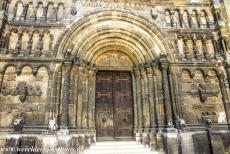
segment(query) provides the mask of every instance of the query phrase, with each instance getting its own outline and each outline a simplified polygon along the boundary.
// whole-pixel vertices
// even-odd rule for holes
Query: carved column
[[[89,73],[89,98],[88,113],[88,126],[91,128],[95,128],[95,113],[94,115],[95,111],[95,90],[96,90],[95,88],[96,84],[95,86],[96,80],[96,71],[92,70],[90,70]]]
[[[224,105],[226,113],[226,115],[228,123],[230,123],[230,105],[228,93],[225,85],[225,80],[224,82],[225,78],[225,75],[223,73],[219,73],[221,74],[218,74],[218,77],[221,91],[222,97],[222,98]]]
[[[74,89],[73,94],[73,98],[74,108],[75,106],[74,110],[75,118],[74,116],[75,120],[75,126],[79,126],[78,123],[78,117],[81,115],[78,115],[78,85],[82,83],[79,83],[79,67],[77,62],[75,62],[74,67],[74,77],[75,79],[73,84],[74,86],[73,85]]]
[[[70,99],[70,76],[71,72],[72,64],[71,62],[65,62],[64,66],[65,66],[64,82],[63,87],[63,101],[61,105],[62,109],[61,116],[61,127],[65,127],[64,128],[68,126],[68,106]]]
[[[88,110],[89,96],[88,98],[89,94],[89,71],[86,69],[85,68],[83,81],[82,85],[83,83],[83,92],[82,107],[82,126],[83,128],[87,128],[88,126]]]
[[[137,103],[137,107],[138,121],[138,128],[141,129],[143,128],[142,113],[141,97],[141,84],[140,73],[139,69],[135,68],[134,71],[134,73],[136,81],[136,96],[137,100],[136,98]]]
[[[150,116],[150,122],[151,132],[149,134],[149,143],[151,144],[149,144],[151,148],[155,148],[156,146],[156,130],[155,125],[156,127],[155,113],[156,115],[155,108],[155,102],[154,93],[155,91],[154,86],[155,82],[154,84],[154,79],[153,75],[154,73],[151,67],[151,66],[147,67],[146,69],[148,81],[149,96],[149,100]]]
[[[148,95],[149,103],[150,119],[150,127],[151,127],[155,125],[155,116],[154,118],[155,113],[154,108],[155,108],[154,99],[154,94],[153,79],[153,71],[151,67],[150,66],[146,68],[147,75],[148,81],[148,90],[149,94]]]
[[[54,83],[57,84],[57,88],[55,98],[55,103],[54,101],[55,105],[55,108],[54,113],[57,115],[54,117],[58,117],[59,111],[60,99],[58,98],[61,98],[60,93],[61,95],[62,83],[61,85],[62,81],[62,70],[61,65],[57,71],[57,81]]]
[[[138,112],[137,97],[137,93],[136,84],[135,75],[133,71],[132,76],[132,81],[133,91],[133,95],[134,109],[134,134],[136,134],[138,130]]]
[[[157,69],[154,65],[152,68],[154,73],[153,76],[153,85],[154,91],[153,89],[154,99],[154,104],[155,102],[154,107],[154,114],[155,128],[157,124],[158,126],[158,115],[159,117],[158,112],[157,110],[159,101],[157,100],[159,100],[158,91],[158,87],[157,80],[159,80],[159,76],[157,76]]]
[[[171,90],[172,102],[173,109],[172,114],[173,112],[173,117],[175,120],[175,116],[180,114],[179,111],[180,113],[179,108],[179,104],[180,104],[179,102],[180,100],[178,92],[179,91],[178,87],[177,78],[176,73],[175,75],[176,72],[175,68],[171,67],[169,69],[170,86]]]
[[[163,83],[163,87],[164,103],[165,109],[166,121],[166,125],[169,125],[169,123],[172,119],[172,115],[171,102],[170,96],[169,85],[168,70],[168,66],[169,67],[167,63],[161,63],[162,75],[163,80],[161,81],[163,81],[162,85]]]
[[[141,99],[142,98],[143,114],[143,122],[144,128],[149,128],[150,126],[150,116],[149,107],[148,94],[148,90],[146,72],[144,69],[141,69],[141,83],[142,95]]]
[[[77,119],[77,123],[78,127],[82,127],[82,111],[83,95],[83,80],[85,68],[81,66],[79,67],[78,76],[78,88],[77,86],[78,90],[78,96],[77,111],[77,116],[78,114]]]
[[[48,89],[47,94],[48,98],[46,102],[45,115],[46,113],[45,120],[46,125],[50,119],[53,119],[55,115],[54,116],[55,107],[56,107],[54,102],[55,100],[56,86],[57,86],[56,82],[57,78],[57,72],[53,71],[50,70],[48,73],[49,78],[48,83]],[[34,72],[35,75],[38,72]]]

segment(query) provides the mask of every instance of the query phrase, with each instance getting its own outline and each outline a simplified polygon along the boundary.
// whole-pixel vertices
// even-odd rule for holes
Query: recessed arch
[[[163,34],[158,28],[157,26],[151,23],[144,18],[138,15],[132,13],[128,11],[108,10],[93,12],[85,16],[70,27],[68,27],[64,33],[59,39],[54,51],[57,51],[56,57],[61,58],[64,56],[67,49],[71,49],[72,53],[71,54],[79,58],[84,61],[91,63],[95,62],[96,57],[107,51],[115,50],[113,48],[119,48],[120,52],[124,53],[131,58],[135,65],[146,63],[158,58],[161,53],[167,53],[171,61],[175,60],[174,59],[167,40]]]

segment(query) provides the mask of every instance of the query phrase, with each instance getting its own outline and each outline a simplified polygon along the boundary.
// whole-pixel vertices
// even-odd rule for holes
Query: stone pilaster
[[[71,62],[66,62],[64,63],[65,69],[64,79],[63,90],[63,100],[61,106],[62,111],[61,114],[61,127],[65,127],[64,128],[68,126],[68,106],[70,99],[69,100],[70,96],[70,76],[71,72],[72,64]]]

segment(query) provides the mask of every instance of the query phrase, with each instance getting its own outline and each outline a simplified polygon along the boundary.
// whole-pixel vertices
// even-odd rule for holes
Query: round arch
[[[118,50],[118,51],[127,55],[133,63],[133,65],[138,65],[147,63],[152,61],[158,58],[161,53],[167,54],[170,61],[174,61],[173,55],[169,46],[167,39],[156,25],[150,22],[143,17],[127,11],[115,10],[104,10],[90,13],[79,20],[71,26],[66,29],[63,34],[59,39],[54,51],[57,51],[56,56],[58,58],[62,58],[67,50],[67,49],[71,49],[71,54],[80,58],[82,60],[94,64],[98,56],[113,50],[114,51]]]

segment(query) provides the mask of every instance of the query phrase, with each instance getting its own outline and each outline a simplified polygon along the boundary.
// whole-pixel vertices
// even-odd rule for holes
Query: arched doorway
[[[73,67],[72,73],[77,79],[74,86],[78,88],[77,91],[78,95],[73,95],[76,106],[76,120],[72,120],[77,127],[86,128],[93,128],[98,131],[97,124],[97,118],[101,121],[99,122],[108,121],[108,117],[112,123],[110,130],[113,130],[114,122],[113,117],[110,115],[105,119],[102,117],[96,117],[98,113],[95,109],[97,96],[93,95],[97,92],[96,85],[97,79],[97,75],[103,74],[105,71],[109,71],[107,79],[100,79],[103,80],[108,80],[112,82],[111,85],[116,81],[112,78],[123,76],[114,74],[118,73],[127,72],[126,77],[128,81],[132,78],[131,83],[132,87],[131,90],[133,102],[131,101],[133,110],[132,119],[132,133],[156,126],[155,115],[155,108],[161,109],[162,113],[159,113],[163,116],[164,108],[162,94],[159,99],[156,92],[160,86],[160,82],[162,81],[161,71],[155,62],[158,60],[160,53],[169,54],[165,57],[173,61],[173,59],[170,49],[163,35],[156,26],[144,19],[129,12],[121,11],[106,10],[92,13],[89,15],[83,18],[69,29],[62,39],[58,48],[57,57],[69,56],[77,57],[78,61]],[[99,136],[122,137],[122,131],[120,136],[113,131],[110,135],[108,129],[104,134],[97,132],[98,137]],[[108,113],[108,111],[114,111],[114,106],[112,109],[105,105],[107,113],[114,115],[114,113]],[[159,121],[164,125],[166,120],[162,117]],[[111,96],[111,100],[116,99],[117,98]],[[121,123],[123,119],[125,121],[128,119],[121,118]],[[127,136],[133,136],[126,132]],[[159,93],[163,93],[161,88]],[[101,75],[101,78],[107,75]],[[111,102],[112,105],[117,104]],[[119,125],[115,124],[117,128]]]

